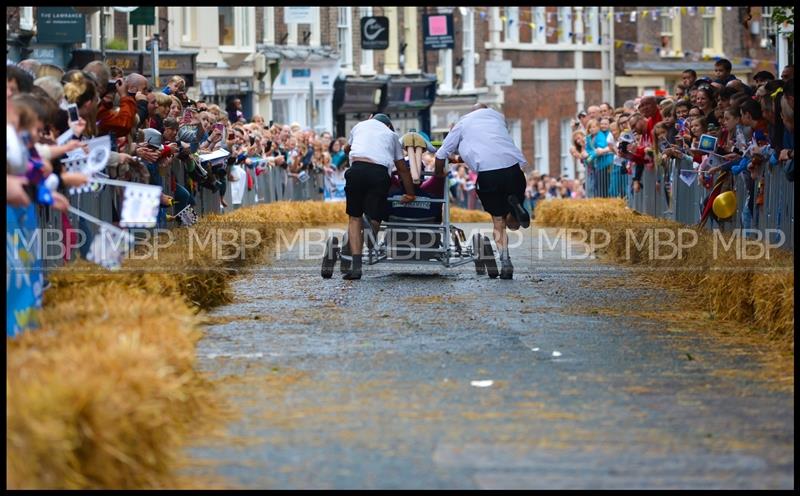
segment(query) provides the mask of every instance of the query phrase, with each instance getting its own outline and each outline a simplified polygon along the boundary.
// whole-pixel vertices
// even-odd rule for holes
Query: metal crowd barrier
[[[759,205],[756,199],[759,194],[757,185],[753,185],[753,198],[749,200],[748,188],[751,182],[748,170],[734,176],[734,190],[737,200],[737,211],[734,218],[721,224],[709,218],[705,226],[709,229],[734,229],[747,228],[759,230],[772,243],[777,243],[779,235],[776,230],[782,231],[784,238],[783,248],[793,250],[794,230],[794,193],[793,182],[788,180],[781,164],[777,166],[764,165],[762,177],[758,180],[763,182],[763,204]],[[689,186],[680,177],[681,170],[694,171],[692,161],[673,159],[664,166],[668,173],[660,176],[669,179],[667,191],[658,179],[659,175],[658,171],[645,169],[642,176],[642,187],[639,193],[628,192],[628,206],[639,212],[657,217],[668,218],[687,225],[697,225],[700,221],[705,199],[709,192],[695,178]],[[748,210],[748,204],[752,204],[752,214]],[[669,191],[669,202],[666,198]]]
[[[322,183],[321,174],[312,172],[308,180],[302,183],[295,177],[290,176],[284,168],[271,166],[257,177],[254,169],[247,168],[246,172],[253,178],[253,188],[246,189],[241,205],[234,205],[232,200],[230,182],[226,186],[224,197],[228,207],[222,208],[219,192],[210,190],[202,186],[196,186],[194,209],[199,216],[215,213],[226,213],[242,207],[263,203],[290,200],[300,201],[307,200],[322,200],[323,196],[320,190]],[[65,260],[65,230],[68,226],[75,230],[91,230],[91,235],[97,235],[98,226],[88,222],[81,222],[79,217],[71,213],[63,214],[49,207],[37,206],[39,233],[38,244],[45,271],[61,266]],[[73,194],[68,196],[71,205],[105,222],[112,223],[118,221],[122,203],[122,188],[105,185],[98,191]],[[162,179],[166,194],[171,194],[172,181],[190,190],[183,164],[175,161]],[[73,259],[78,255],[70,250],[69,256]],[[64,224],[62,215],[68,219],[69,226]]]

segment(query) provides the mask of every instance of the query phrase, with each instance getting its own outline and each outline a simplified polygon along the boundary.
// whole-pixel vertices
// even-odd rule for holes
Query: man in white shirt
[[[351,165],[345,174],[346,211],[349,217],[348,231],[350,250],[352,257],[351,270],[342,277],[349,280],[360,279],[362,274],[362,248],[363,244],[362,215],[366,214],[370,221],[374,233],[377,233],[386,211],[386,200],[390,185],[390,174],[392,165],[396,166],[406,192],[401,201],[405,203],[415,200],[414,189],[410,172],[405,163],[402,145],[388,116],[384,114],[374,114],[370,119],[358,123],[352,128],[349,139],[344,151],[348,156]]]
[[[528,164],[524,156],[514,143],[507,129],[504,116],[483,104],[476,104],[471,111],[460,119],[448,134],[435,156],[437,169],[444,166],[444,161],[447,156],[457,151],[467,165],[478,174],[477,183],[477,193],[485,210],[491,214],[494,226],[494,239],[500,254],[502,279],[513,279],[513,267],[508,253],[506,227],[514,231],[521,226],[527,228],[530,224],[530,217],[521,205],[525,200],[526,180],[521,168]]]

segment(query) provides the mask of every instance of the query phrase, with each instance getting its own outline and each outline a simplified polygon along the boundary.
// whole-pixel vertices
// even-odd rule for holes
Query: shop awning
[[[278,45],[258,45],[257,50],[262,53],[269,61],[273,61],[282,59],[295,60],[300,60],[308,62],[312,62],[330,59],[338,59],[338,54],[329,47],[290,46]]]
[[[373,113],[380,112],[386,97],[386,88],[389,77],[384,75],[366,78],[357,77],[337,78],[334,84],[334,93],[333,106],[335,114],[358,113]]]
[[[389,79],[387,86],[387,94],[386,101],[383,111],[388,112],[417,111],[426,109],[431,107],[436,97],[436,80],[435,76],[423,75],[415,78],[403,77],[393,77]]]
[[[196,73],[196,58],[198,51],[160,51],[159,56],[159,79],[164,82],[173,75],[178,75],[184,78],[188,86],[194,86]],[[105,63],[110,66],[116,66],[123,70],[126,75],[135,72],[148,78],[152,78],[152,52],[121,51],[117,50],[105,50]],[[101,51],[93,50],[75,49],[73,53],[68,69],[82,68],[91,61],[102,59]]]

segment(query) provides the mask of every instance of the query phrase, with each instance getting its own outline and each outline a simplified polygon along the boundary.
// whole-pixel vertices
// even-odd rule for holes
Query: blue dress
[[[611,152],[603,155],[597,155],[595,150],[608,147],[610,131],[599,131],[594,135],[588,137],[586,141],[586,150],[588,154],[586,162],[592,165],[593,169],[593,176],[594,189],[597,197],[608,197],[610,184],[610,166],[613,164],[614,156]]]
[[[34,237],[38,223],[36,207],[32,202],[28,207],[19,207],[7,206],[7,337],[13,337],[25,331],[38,327],[38,311],[42,306],[43,284],[44,283],[39,238]]]

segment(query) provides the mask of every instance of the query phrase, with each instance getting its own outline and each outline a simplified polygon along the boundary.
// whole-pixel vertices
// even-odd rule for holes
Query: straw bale
[[[606,229],[611,236],[610,244],[601,254],[615,262],[653,269],[646,276],[668,287],[696,294],[695,302],[721,318],[752,324],[768,338],[782,341],[793,350],[794,301],[793,254],[773,249],[769,258],[757,257],[750,259],[737,256],[735,246],[725,251],[720,243],[715,243],[719,249],[715,259],[713,247],[718,233],[636,213],[629,209],[622,199],[608,199],[568,200],[555,199],[537,203],[535,213],[536,223],[542,226],[587,229]],[[627,237],[634,236],[641,241],[649,228],[683,229],[692,228],[697,235],[697,244],[680,253],[680,259],[673,257],[658,260],[650,256],[648,244],[639,250]],[[746,248],[746,254],[754,255],[764,248],[754,243]],[[730,233],[721,233],[724,239],[730,240]]]
[[[57,299],[50,299],[42,312],[42,328],[7,342],[7,452],[8,488],[127,488],[168,487],[173,480],[174,467],[180,458],[181,441],[204,420],[215,418],[214,388],[196,369],[195,345],[202,335],[194,312],[184,303],[112,280],[96,284],[62,286]]]

